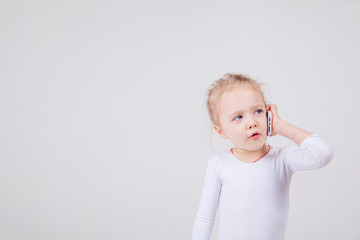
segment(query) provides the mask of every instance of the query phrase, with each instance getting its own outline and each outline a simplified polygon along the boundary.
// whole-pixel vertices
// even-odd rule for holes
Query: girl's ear
[[[227,139],[228,138],[226,134],[224,133],[220,126],[216,125],[214,125],[214,128],[215,130],[222,138]]]

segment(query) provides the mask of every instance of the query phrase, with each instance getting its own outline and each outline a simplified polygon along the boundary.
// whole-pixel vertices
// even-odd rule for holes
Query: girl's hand
[[[312,133],[292,125],[291,124],[287,122],[282,120],[279,116],[277,108],[278,107],[274,104],[270,104],[266,106],[266,110],[271,112],[273,117],[272,118],[272,132],[271,136],[274,136],[278,134],[287,138],[295,142],[299,147],[301,143],[302,143],[304,139],[311,135],[312,135]]]
[[[268,104],[270,105],[266,105],[266,109],[267,111],[271,111],[272,115],[272,132],[271,136],[275,136],[275,135],[279,134],[279,130],[281,129],[282,122],[283,122],[280,117],[278,113],[277,105],[273,104]]]

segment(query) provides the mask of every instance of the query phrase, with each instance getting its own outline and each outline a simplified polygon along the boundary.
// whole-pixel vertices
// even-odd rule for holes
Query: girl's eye
[[[259,109],[254,112],[257,114],[259,114],[263,112],[263,110],[261,109]]]
[[[241,115],[239,115],[233,119],[235,120],[236,121],[237,121],[243,118]]]

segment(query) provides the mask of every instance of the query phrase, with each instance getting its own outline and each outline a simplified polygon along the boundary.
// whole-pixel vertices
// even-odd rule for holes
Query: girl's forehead
[[[218,107],[218,113],[222,116],[227,116],[232,114],[235,112],[245,112],[254,110],[254,108],[265,107],[265,104],[263,100],[262,96],[259,92],[255,90],[250,90],[252,91],[241,91],[241,93],[234,91],[229,92],[223,95],[223,97],[219,102]]]

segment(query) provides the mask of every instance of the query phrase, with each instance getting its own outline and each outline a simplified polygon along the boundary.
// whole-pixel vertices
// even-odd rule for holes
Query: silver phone
[[[272,132],[272,113],[271,111],[267,111],[267,135],[270,136],[271,136]]]

